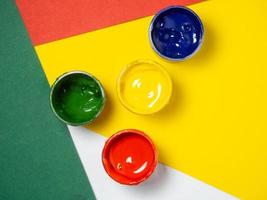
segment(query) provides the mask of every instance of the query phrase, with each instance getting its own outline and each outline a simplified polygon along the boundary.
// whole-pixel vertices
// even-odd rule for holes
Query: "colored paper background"
[[[151,15],[162,8],[171,5],[188,5],[201,1],[199,0],[121,0],[56,0],[58,1],[50,0],[15,0],[20,10],[26,26],[32,40],[33,44],[37,45],[68,37],[74,35],[98,29],[117,24],[138,18]]]
[[[267,30],[266,17],[267,2],[262,0],[250,1],[239,1],[208,1],[190,7],[198,13],[204,22],[205,30],[205,37],[203,46],[199,53],[189,60],[176,63],[166,61],[157,56],[150,47],[147,35],[151,17],[146,18],[46,44],[37,46],[36,49],[50,84],[61,74],[70,70],[84,70],[98,77],[105,87],[108,97],[107,106],[101,118],[93,125],[89,127],[99,133],[108,136],[123,128],[138,128],[148,133],[157,144],[159,151],[160,161],[168,165],[191,175],[245,200],[267,200],[267,166],[266,127],[267,75],[265,52]],[[173,78],[174,86],[174,93],[172,101],[166,109],[156,115],[148,116],[137,116],[124,109],[117,98],[115,87],[117,78],[122,68],[130,62],[140,58],[153,59],[164,65]]]
[[[161,163],[158,164],[156,169],[151,176],[151,177],[141,184],[131,187],[119,184],[109,177],[103,168],[101,156],[103,147],[106,140],[105,137],[84,127],[78,127],[68,126],[71,135],[78,152],[80,158],[89,179],[97,200],[107,200],[111,199],[122,200],[197,200],[240,200],[240,199],[199,180],[180,171],[167,166]]]
[[[1,0],[0,7],[0,22],[1,26],[0,33],[0,101],[1,108],[0,117],[0,200],[51,200],[55,199],[74,200],[91,200],[95,199],[89,183],[70,136],[66,127],[55,118],[49,106],[49,87],[38,59],[32,46],[15,5],[14,1],[6,0]]]

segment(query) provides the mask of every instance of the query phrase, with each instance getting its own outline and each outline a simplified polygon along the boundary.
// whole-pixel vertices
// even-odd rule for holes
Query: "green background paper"
[[[1,108],[0,115],[0,200],[88,200],[95,199],[91,188],[72,141],[65,125],[58,121],[53,114],[49,105],[49,93],[50,89],[39,62],[24,27],[17,9],[13,0],[0,0],[0,7],[0,104]]]

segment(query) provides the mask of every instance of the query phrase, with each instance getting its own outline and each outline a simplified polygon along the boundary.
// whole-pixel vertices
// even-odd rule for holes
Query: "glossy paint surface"
[[[151,61],[136,61],[125,68],[118,80],[118,95],[123,105],[128,109],[135,113],[142,114],[151,114],[156,112],[160,110],[168,103],[171,96],[172,90],[172,83],[170,78],[167,72],[159,65]]]
[[[103,161],[104,167],[109,176],[119,183],[131,185],[137,184],[143,181],[149,177],[154,170],[157,163],[157,157],[155,148],[152,142],[143,132],[135,130],[124,130],[112,136],[106,143],[103,152]]]
[[[75,72],[62,75],[62,77],[59,77],[52,87],[51,94],[51,106],[57,117],[63,121],[72,125],[78,125],[90,122],[92,121],[99,115],[103,108],[105,99],[104,94],[102,87],[98,81],[93,77],[88,74],[81,72]]]
[[[165,58],[173,60],[181,60],[191,56],[199,47],[202,41],[203,33],[203,26],[198,16],[194,12],[187,8],[183,7],[176,6],[174,7],[166,8],[158,13],[153,19],[151,23],[150,30],[150,37],[152,45],[158,54]]]

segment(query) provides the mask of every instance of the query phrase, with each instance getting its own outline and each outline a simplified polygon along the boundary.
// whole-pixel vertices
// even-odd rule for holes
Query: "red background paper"
[[[68,37],[82,33],[91,31],[120,23],[139,18],[151,15],[164,7],[172,5],[187,5],[199,2],[202,0],[15,0],[20,11],[25,24],[34,45],[37,45]]]

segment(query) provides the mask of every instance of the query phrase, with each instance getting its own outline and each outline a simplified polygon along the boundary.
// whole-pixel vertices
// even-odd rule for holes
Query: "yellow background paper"
[[[149,17],[123,24],[46,44],[35,47],[50,84],[62,73],[72,70],[83,70],[93,74],[103,83],[107,94],[107,105],[102,116],[89,128],[108,137],[122,128],[134,128],[142,130],[152,137],[158,148],[160,161],[245,200],[267,200],[267,69],[267,41],[267,0],[248,1],[210,0],[190,7],[202,18],[205,28],[205,34],[204,43],[200,51],[192,59],[181,62],[169,62],[162,59],[154,53],[149,44],[148,35],[148,28],[151,18]],[[163,111],[151,116],[139,116],[131,113],[121,105],[116,94],[116,80],[122,68],[136,59],[152,59],[163,65],[171,75],[174,83],[174,93],[171,102]]]

